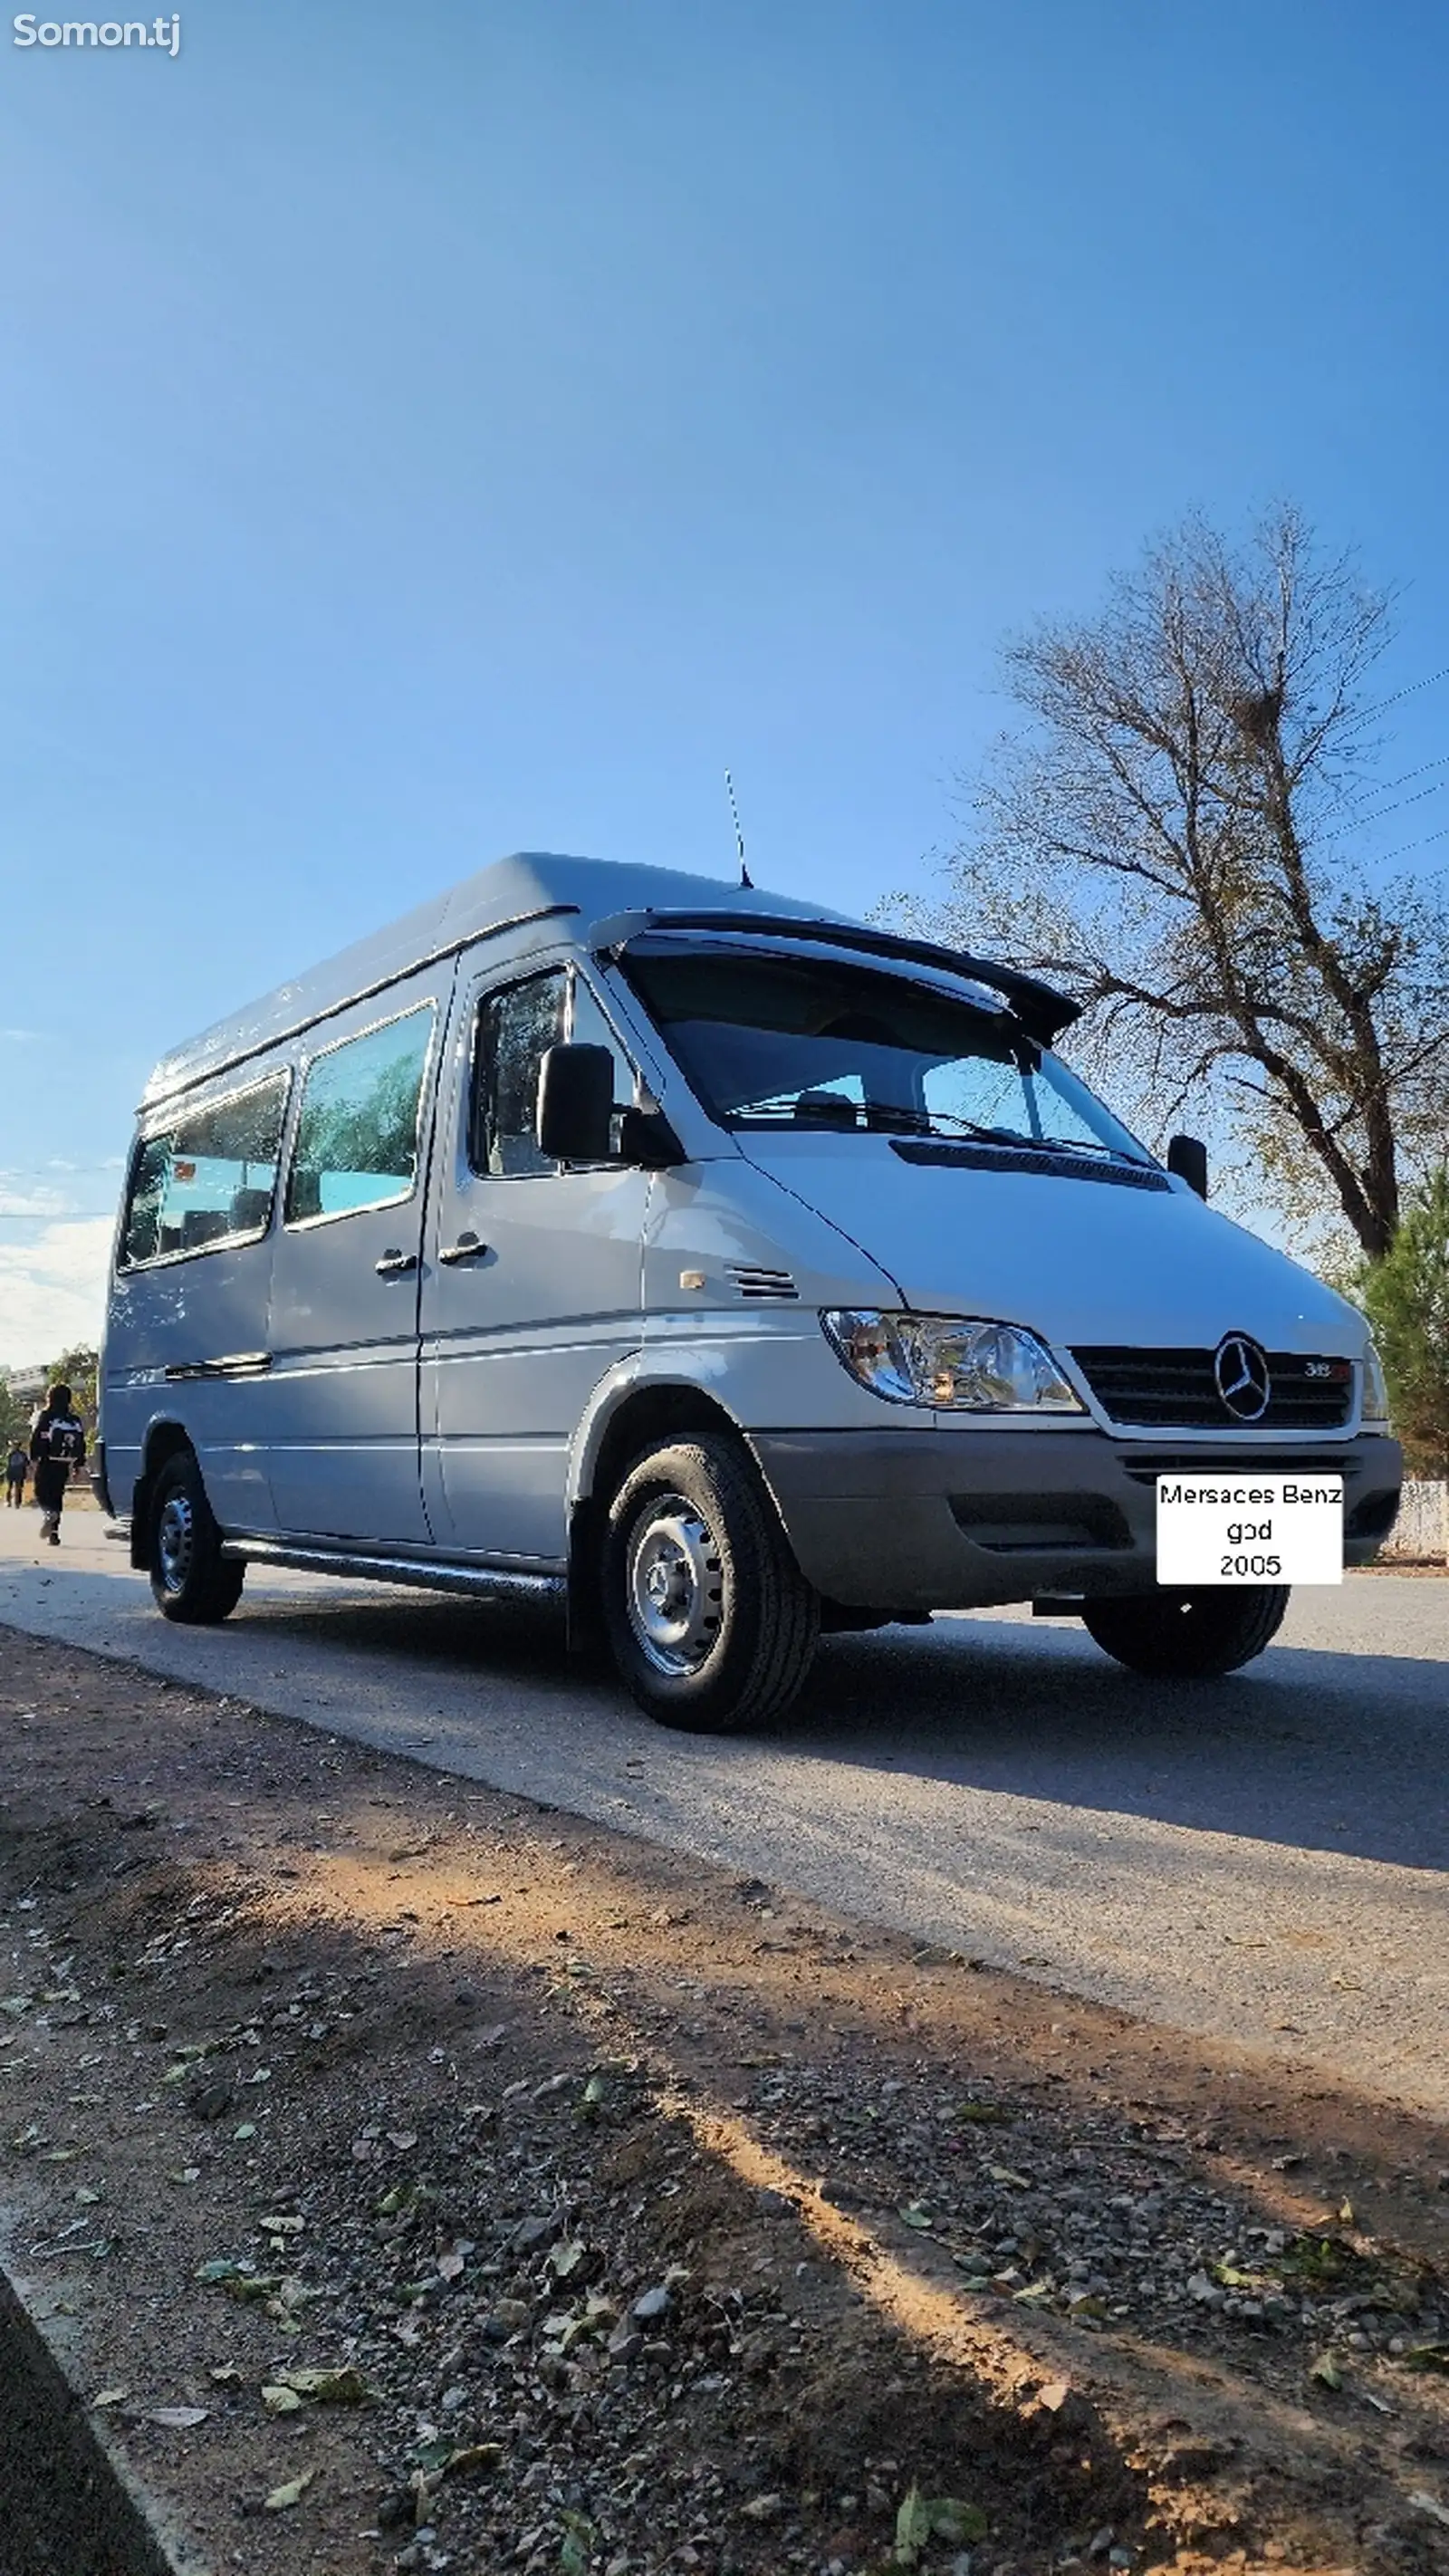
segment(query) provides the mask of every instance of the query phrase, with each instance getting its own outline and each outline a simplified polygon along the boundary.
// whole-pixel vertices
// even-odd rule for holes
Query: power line
[[[1402,845],[1397,849],[1378,855],[1372,863],[1377,866],[1383,866],[1398,858],[1443,839],[1449,836],[1449,824],[1409,844]]]
[[[1449,787],[1449,780],[1439,780],[1410,797],[1401,799],[1372,813],[1354,818],[1353,828],[1358,829],[1367,827],[1438,793]]]
[[[1417,682],[1405,686],[1364,711],[1365,716],[1375,715],[1411,696],[1449,678],[1449,663]]]

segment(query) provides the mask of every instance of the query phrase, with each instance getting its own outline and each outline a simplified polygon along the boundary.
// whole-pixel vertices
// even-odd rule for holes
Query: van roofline
[[[291,1041],[308,1028],[475,943],[573,914],[589,920],[631,904],[663,907],[728,901],[772,914],[821,914],[823,908],[784,895],[751,893],[725,881],[674,870],[556,853],[524,852],[501,859],[196,1035],[161,1058],[144,1089],[140,1110],[147,1115],[168,1099]]]
[[[746,930],[768,923],[773,931],[819,941],[842,940],[851,947],[968,976],[1001,992],[1032,1035],[1044,1035],[1049,1011],[1056,1029],[1077,1015],[1077,1006],[1012,969],[872,929],[817,903],[675,870],[552,853],[519,853],[496,862],[195,1036],[162,1058],[149,1078],[139,1108],[143,1117],[206,1081],[257,1061],[353,1005],[378,996],[405,978],[481,942],[532,931],[519,952],[549,944],[566,918],[594,925],[579,935],[581,945],[605,946],[600,934],[622,921],[665,927]]]

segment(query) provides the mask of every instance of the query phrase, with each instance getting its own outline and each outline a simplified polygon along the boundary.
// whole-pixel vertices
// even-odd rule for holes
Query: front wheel
[[[1082,1621],[1097,1644],[1124,1666],[1152,1678],[1215,1678],[1236,1671],[1259,1655],[1279,1630],[1289,1601],[1289,1586],[1232,1588],[1164,1589],[1151,1596],[1087,1601]]]
[[[158,1473],[151,1504],[150,1582],[156,1604],[166,1618],[180,1624],[215,1624],[226,1618],[239,1601],[245,1578],[245,1563],[221,1556],[221,1535],[211,1511],[195,1454],[185,1451],[170,1458]]]
[[[611,1503],[601,1566],[604,1617],[614,1660],[625,1683],[648,1714],[669,1727],[714,1731],[763,1722],[781,1713],[795,1697],[811,1665],[819,1633],[819,1600],[798,1568],[772,1507],[744,1454],[725,1437],[705,1436],[656,1447],[637,1460]]]

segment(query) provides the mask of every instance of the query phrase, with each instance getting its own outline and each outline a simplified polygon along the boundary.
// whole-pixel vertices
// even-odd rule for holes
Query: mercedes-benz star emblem
[[[1259,1421],[1268,1408],[1271,1392],[1271,1378],[1266,1354],[1256,1342],[1243,1334],[1225,1336],[1214,1357],[1214,1378],[1224,1408],[1239,1421],[1247,1423]]]

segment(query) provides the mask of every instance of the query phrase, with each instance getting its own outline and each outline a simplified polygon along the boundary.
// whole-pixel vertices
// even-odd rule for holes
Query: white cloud
[[[77,1221],[46,1223],[30,1244],[0,1244],[0,1365],[19,1366],[48,1362],[66,1348],[98,1343],[104,1317],[107,1273],[113,1221],[109,1216]]]

